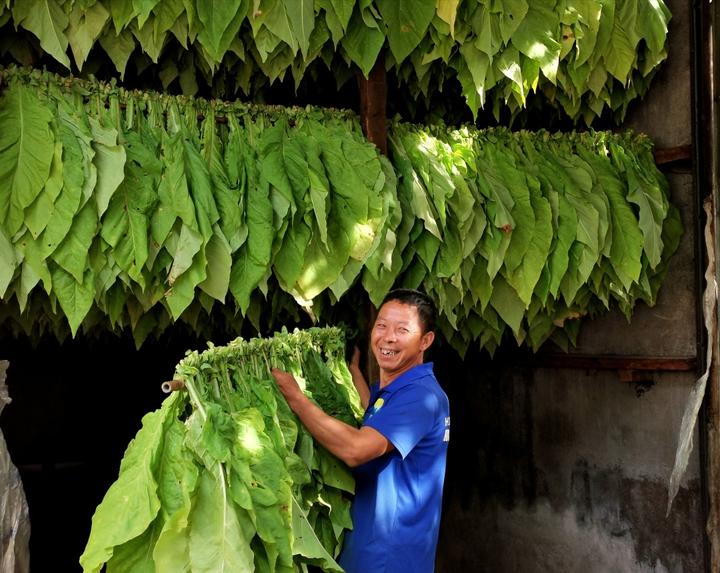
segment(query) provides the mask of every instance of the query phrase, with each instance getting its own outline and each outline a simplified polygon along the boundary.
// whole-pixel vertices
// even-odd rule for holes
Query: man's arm
[[[348,466],[353,467],[360,465],[378,457],[393,449],[392,443],[380,433],[372,428],[366,427],[358,429],[338,420],[327,414],[305,396],[292,375],[288,373],[275,368],[271,372],[290,407],[315,439],[334,455],[344,461]]]
[[[360,350],[355,346],[351,360],[348,367],[352,377],[352,380],[358,392],[363,409],[367,409],[370,395],[369,387],[360,368]]]

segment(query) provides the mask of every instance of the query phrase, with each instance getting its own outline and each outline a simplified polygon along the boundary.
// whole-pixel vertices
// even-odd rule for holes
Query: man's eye
[[[405,328],[400,328],[400,332],[403,334],[408,334],[410,332],[409,329]]]

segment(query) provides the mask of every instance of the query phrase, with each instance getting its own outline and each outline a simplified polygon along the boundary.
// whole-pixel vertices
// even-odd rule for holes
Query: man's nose
[[[389,341],[394,341],[396,338],[396,334],[394,329],[388,329],[385,334],[385,339]]]

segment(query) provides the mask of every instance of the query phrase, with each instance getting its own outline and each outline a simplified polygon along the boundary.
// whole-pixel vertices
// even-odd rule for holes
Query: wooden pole
[[[387,128],[386,111],[387,89],[386,75],[384,63],[384,57],[381,51],[367,79],[360,72],[357,76],[358,87],[360,98],[360,113],[362,129],[369,141],[377,146],[383,155],[387,155]],[[365,368],[367,380],[371,383],[379,379],[379,368],[372,352],[369,340]],[[368,300],[365,310],[368,324],[371,329],[377,315],[377,308]]]
[[[377,146],[383,154],[387,155],[387,135],[386,112],[387,86],[383,55],[381,52],[367,79],[360,72],[357,76],[358,86],[360,97],[360,112],[362,128],[368,140]]]
[[[716,3],[701,2],[692,4],[692,26],[694,49],[693,74],[693,161],[695,169],[695,186],[699,203],[710,194],[712,198],[711,220],[713,241],[715,250],[715,271],[717,276],[720,252],[717,233],[720,202],[718,136],[719,113],[716,101],[720,91],[717,76],[713,73],[720,61],[717,52],[720,45],[716,31],[717,20]],[[720,370],[717,347],[713,351],[711,369],[707,382],[704,407],[700,415],[700,454],[704,487],[703,506],[706,512],[706,535],[705,539],[706,571],[720,572]],[[698,357],[704,357],[707,338],[703,330],[698,335]],[[695,231],[702,246],[704,222],[699,212]],[[697,265],[702,266],[707,256],[703,248],[697,248]],[[713,320],[714,339],[717,346],[717,320]],[[700,280],[699,292],[705,287]]]

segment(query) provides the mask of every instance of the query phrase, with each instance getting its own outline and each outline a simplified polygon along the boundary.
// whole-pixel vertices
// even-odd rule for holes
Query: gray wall
[[[703,572],[703,525],[697,431],[689,467],[670,515],[666,519],[667,487],[684,406],[695,377],[694,373],[653,373],[653,385],[641,386],[620,381],[615,372],[521,368],[513,351],[502,351],[494,360],[476,355],[462,363],[440,351],[435,361],[451,399],[453,424],[443,520],[438,556],[439,573],[474,572]],[[692,175],[687,167],[668,170],[673,203],[681,209],[686,232],[655,307],[637,306],[631,325],[617,312],[585,323],[576,353],[685,357],[696,355],[696,296],[694,240],[696,214]],[[672,147],[691,143],[691,64],[690,3],[671,0],[670,56],[644,101],[633,106],[624,127],[650,134],[657,147]]]

